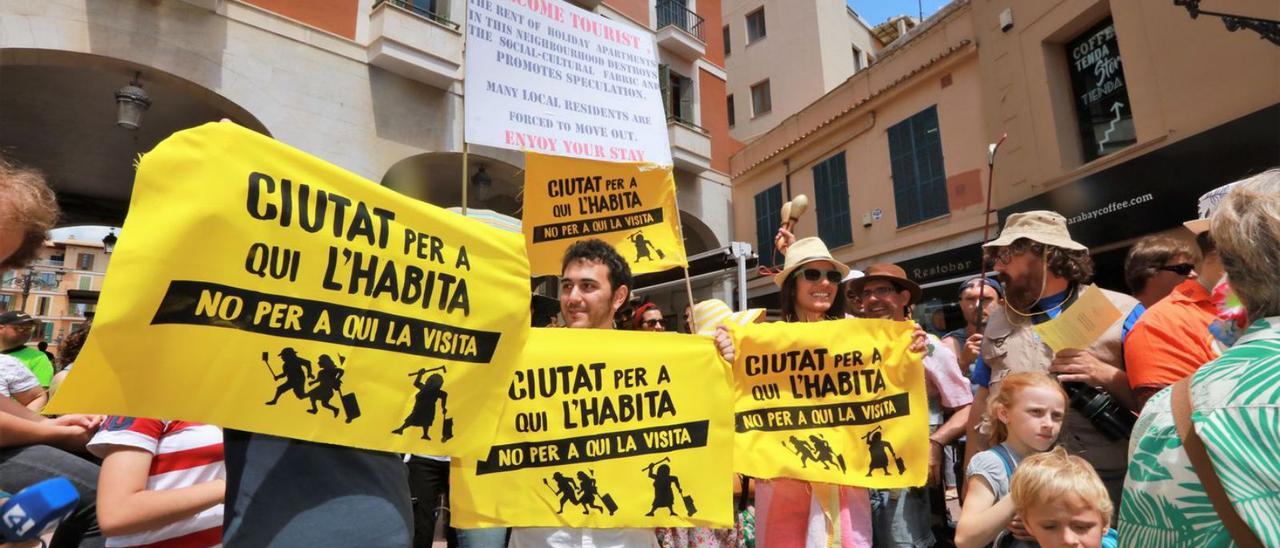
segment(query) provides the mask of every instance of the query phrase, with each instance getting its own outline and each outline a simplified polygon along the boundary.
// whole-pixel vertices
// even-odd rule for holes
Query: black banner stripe
[[[516,443],[492,446],[486,459],[477,463],[476,474],[481,475],[531,468],[558,466],[669,452],[706,446],[709,421],[703,420],[671,425],[558,439]],[[636,445],[620,451],[618,440],[627,435]],[[602,454],[588,454],[588,444],[609,449]],[[577,457],[567,457],[571,444],[577,452]],[[680,441],[679,429],[687,433],[688,440]],[[661,434],[665,432],[671,434],[664,440]]]
[[[909,394],[906,392],[870,401],[858,402],[847,402],[809,406],[767,408],[735,413],[735,431],[739,433],[750,431],[775,432],[779,431],[802,430],[835,426],[867,425],[910,414]],[[798,416],[806,413],[805,424],[799,424]],[[817,422],[812,419],[816,417],[830,417],[830,419],[819,418]]]
[[[227,328],[293,339],[317,341],[471,363],[490,363],[502,333],[475,330],[381,312],[355,308],[319,301],[263,293],[207,282],[176,280],[171,282],[150,324],[180,324]],[[329,328],[326,332],[316,332],[315,328],[323,310],[328,314]],[[271,312],[262,317],[258,313],[260,305],[272,306]],[[360,325],[353,330],[346,327],[348,321]],[[402,342],[402,335],[408,335],[408,341]],[[344,335],[348,331],[354,331],[352,336]]]
[[[630,230],[646,226],[661,224],[663,220],[663,208],[659,208],[611,216],[577,220],[533,227],[533,242],[538,243],[563,239],[587,237],[600,234]]]

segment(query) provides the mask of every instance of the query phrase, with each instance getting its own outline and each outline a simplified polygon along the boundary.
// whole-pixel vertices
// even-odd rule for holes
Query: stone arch
[[[175,132],[225,118],[270,136],[265,124],[243,107],[204,86],[174,74],[128,60],[73,51],[18,48],[0,49],[0,118],[0,148],[6,156],[44,171],[63,208],[62,225],[93,224],[118,225],[122,224],[132,189],[135,159]],[[117,127],[114,92],[137,78],[153,101],[137,131]]]
[[[719,248],[723,245],[716,237],[713,231],[697,217],[687,211],[680,211],[680,218],[686,251],[688,256]]]

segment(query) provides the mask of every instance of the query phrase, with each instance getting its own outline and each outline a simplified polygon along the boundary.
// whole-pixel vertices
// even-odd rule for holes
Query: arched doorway
[[[136,158],[175,132],[225,118],[270,136],[265,126],[252,114],[213,91],[185,79],[140,64],[104,56],[64,51],[12,48],[0,50],[0,152],[24,164],[41,169],[58,196],[63,213],[60,225],[100,224],[118,226],[123,222],[132,188]],[[136,131],[117,126],[116,91],[136,78],[152,101]]]

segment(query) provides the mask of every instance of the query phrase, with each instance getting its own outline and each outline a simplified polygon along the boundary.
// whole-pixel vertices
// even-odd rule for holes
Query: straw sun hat
[[[818,237],[807,237],[794,242],[786,251],[783,269],[774,276],[774,281],[777,286],[781,287],[789,276],[797,269],[806,264],[818,261],[828,261],[833,264],[843,278],[849,275],[849,267],[832,257],[826,245]]]

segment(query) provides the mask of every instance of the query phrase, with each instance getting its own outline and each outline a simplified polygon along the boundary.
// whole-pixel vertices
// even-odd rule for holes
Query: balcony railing
[[[424,8],[419,5],[428,2],[418,2],[402,0],[375,0],[374,7],[384,3],[398,7],[442,25],[455,30],[460,30],[460,25],[444,16],[431,9]],[[434,6],[436,3],[429,3]]]
[[[698,125],[688,118],[692,118],[689,116],[684,116],[677,114],[669,114],[666,120],[670,123],[676,123],[690,128],[704,134],[709,133],[706,129]]]
[[[656,11],[657,29],[661,29],[667,26],[673,26],[686,32],[705,43],[703,26],[704,19],[696,13],[687,9],[686,3],[678,0],[657,0]]]

